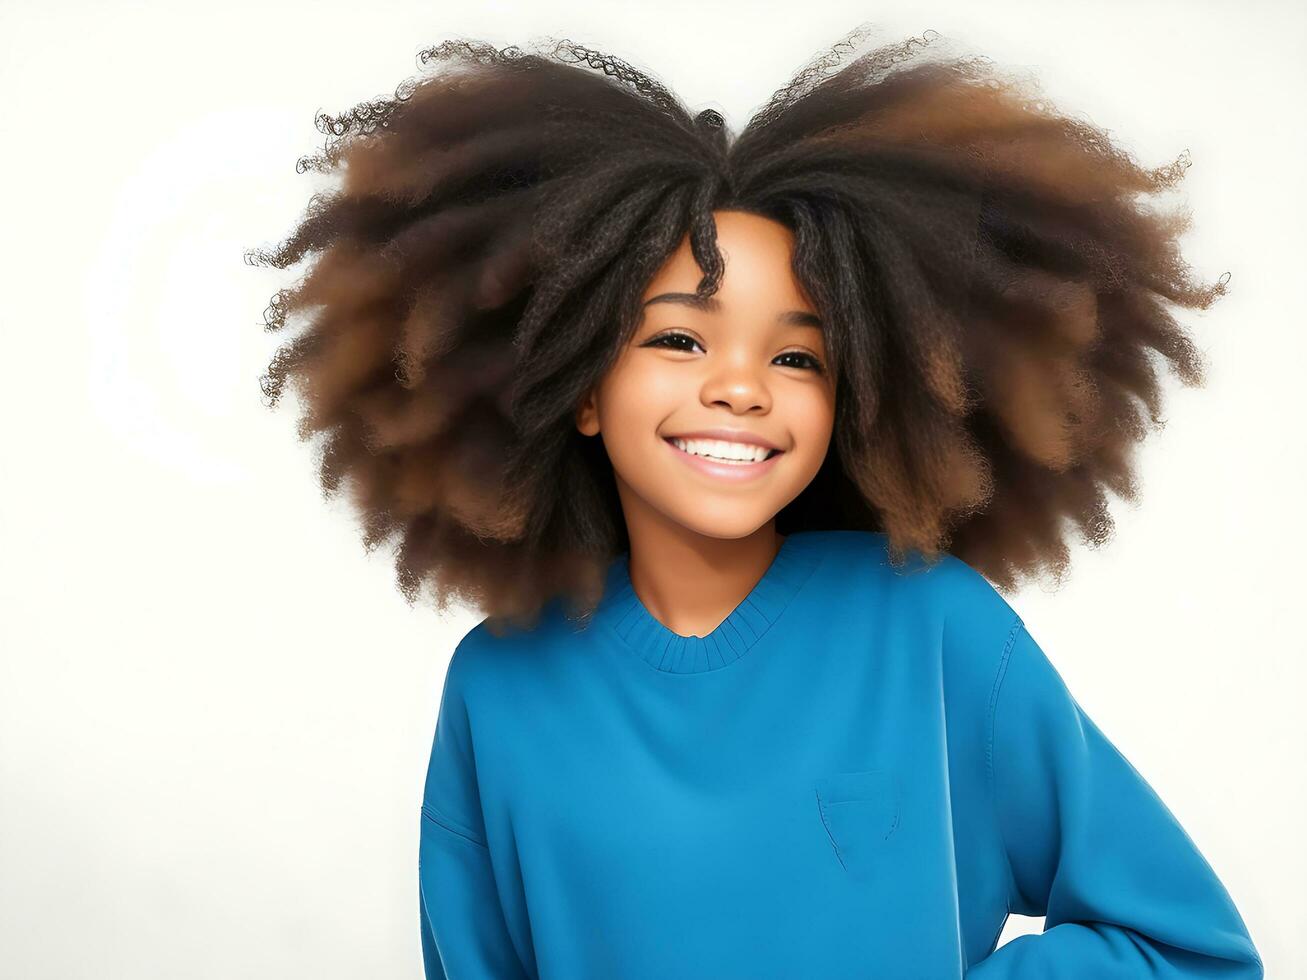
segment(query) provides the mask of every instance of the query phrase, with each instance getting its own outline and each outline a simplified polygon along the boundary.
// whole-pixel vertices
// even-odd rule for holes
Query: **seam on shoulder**
[[[488,849],[486,842],[480,839],[474,832],[438,811],[431,804],[424,802],[421,808],[423,816],[444,829],[483,849]]]
[[[1008,872],[1007,902],[1009,913],[1011,906],[1011,896],[1016,890],[1015,876],[1012,869],[997,807],[997,790],[994,772],[994,750],[997,702],[1010,660],[1011,653],[1017,636],[1024,627],[1024,621],[1017,614],[1008,632],[991,689],[986,718],[986,781],[989,797],[991,819],[1004,855],[1004,862]]]
[[[992,784],[993,772],[993,751],[996,711],[998,696],[1004,679],[1012,648],[1018,631],[1025,625],[1019,615],[1014,620],[1009,630],[992,686],[987,709],[986,767],[988,776]]]

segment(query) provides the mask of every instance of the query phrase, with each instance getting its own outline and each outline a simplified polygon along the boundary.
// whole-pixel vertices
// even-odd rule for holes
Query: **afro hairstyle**
[[[1228,273],[1213,285],[1194,280],[1176,244],[1191,214],[1148,200],[1180,181],[1189,159],[1146,170],[1095,126],[1054,110],[1032,80],[1001,72],[986,58],[929,57],[936,32],[858,53],[865,24],[808,63],[734,135],[718,110],[691,111],[659,82],[620,59],[567,40],[538,43],[530,53],[460,38],[421,52],[426,73],[340,117],[317,115],[326,146],[297,166],[340,177],[331,193],[314,194],[292,235],[273,251],[247,251],[246,262],[284,269],[314,253],[304,277],[272,298],[264,323],[273,332],[297,315],[305,328],[277,350],[261,383],[270,408],[290,381],[301,399],[300,440],[320,435],[319,479],[328,498],[347,486],[368,551],[392,538],[399,587],[411,605],[428,585],[441,611],[452,598],[480,607],[494,630],[532,624],[551,598],[567,599],[569,617],[589,617],[600,598],[605,564],[629,546],[612,471],[600,441],[577,432],[574,411],[631,340],[645,286],[687,234],[708,297],[722,280],[713,210],[745,210],[780,222],[794,233],[793,271],[819,309],[837,389],[832,448],[818,476],[776,518],[779,532],[838,527],[884,532],[896,566],[912,551],[931,563],[948,550],[1008,592],[1025,576],[1065,573],[1070,533],[1097,547],[1113,533],[1105,491],[1135,500],[1134,447],[1163,421],[1158,359],[1189,385],[1202,385],[1202,357],[1166,306],[1205,309],[1225,291]]]

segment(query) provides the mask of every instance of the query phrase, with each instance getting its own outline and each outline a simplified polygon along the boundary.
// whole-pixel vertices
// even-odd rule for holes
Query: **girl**
[[[338,138],[309,164],[344,173],[340,191],[316,199],[290,241],[261,261],[283,268],[316,250],[312,273],[274,298],[272,328],[311,312],[311,329],[279,350],[265,383],[273,405],[288,380],[304,398],[303,435],[326,434],[320,478],[329,494],[348,484],[371,548],[396,533],[399,582],[410,603],[429,585],[440,610],[455,597],[488,612],[458,645],[447,672],[422,803],[419,863],[422,948],[427,978],[953,978],[1262,977],[1261,960],[1226,889],[1170,811],[1077,703],[1021,619],[1001,595],[1024,576],[1066,571],[1068,522],[1094,546],[1111,536],[1105,490],[1134,499],[1131,450],[1161,418],[1154,351],[1188,384],[1201,383],[1200,356],[1164,305],[1205,309],[1225,288],[1193,281],[1175,246],[1188,217],[1149,210],[1136,198],[1174,186],[1184,166],[1144,170],[1095,128],[1062,115],[983,59],[927,59],[927,38],[865,52],[834,73],[862,27],[795,76],[736,136],[711,108],[693,115],[660,84],[620,60],[565,41],[537,54],[454,40],[425,53],[446,70],[322,126]],[[1045,918],[1045,932],[994,947],[1011,912]]]

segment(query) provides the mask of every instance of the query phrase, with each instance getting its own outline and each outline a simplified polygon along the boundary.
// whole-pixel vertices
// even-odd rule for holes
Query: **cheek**
[[[824,456],[833,428],[833,401],[826,391],[814,386],[803,391],[795,392],[786,405],[785,414],[788,426],[794,437],[798,446],[809,452]]]
[[[662,422],[672,414],[682,395],[668,380],[665,374],[644,370],[632,365],[619,365],[606,378],[599,391],[600,424],[609,454],[615,462],[634,452],[636,458],[647,451],[648,441],[655,437]]]
[[[650,359],[640,359],[621,365],[610,374],[602,389],[606,420],[624,428],[637,424],[655,427],[685,404],[686,399],[697,395],[690,373],[662,370]]]

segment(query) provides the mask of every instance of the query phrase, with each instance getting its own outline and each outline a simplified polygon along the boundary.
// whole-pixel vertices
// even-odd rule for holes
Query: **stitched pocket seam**
[[[820,787],[816,787],[815,794],[823,826],[842,868],[848,870],[844,853],[835,837],[827,808],[844,804],[864,802],[876,803],[883,798],[877,795],[845,796],[837,796],[831,799],[823,799]],[[879,769],[865,772],[883,772],[890,782],[890,801],[892,805],[893,816],[889,829],[879,838],[886,841],[899,827],[901,815],[898,794],[897,777],[887,770]]]

